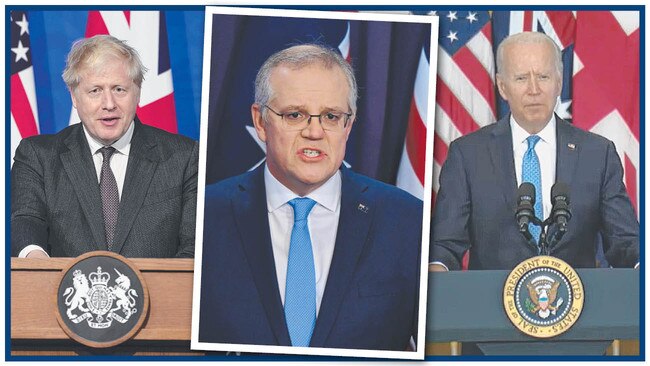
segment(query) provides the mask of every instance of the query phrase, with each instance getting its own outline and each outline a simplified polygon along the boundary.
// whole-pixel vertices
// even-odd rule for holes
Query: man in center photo
[[[193,349],[345,355],[344,350],[396,351],[391,356],[414,358],[419,354],[418,339],[424,333],[420,323],[423,274],[422,252],[423,222],[423,184],[418,197],[395,186],[409,118],[409,108],[403,108],[403,119],[385,123],[401,124],[401,136],[391,138],[399,140],[392,177],[383,181],[357,173],[356,164],[347,162],[346,148],[352,145],[352,130],[372,128],[359,114],[358,101],[373,91],[370,79],[360,86],[354,55],[345,55],[324,37],[315,40],[295,42],[271,53],[259,67],[255,76],[253,101],[249,101],[251,131],[265,150],[265,159],[247,172],[223,179],[212,179],[210,156],[218,150],[209,143],[217,124],[212,118],[208,122],[207,172],[204,195],[201,256],[196,266]],[[413,42],[410,69],[416,71],[424,45]],[[430,24],[400,24],[418,30],[422,39],[430,38]],[[415,72],[410,77],[410,91],[401,96],[408,107],[413,92]],[[368,150],[377,154],[383,147],[380,142]],[[278,351],[263,346],[282,346]],[[339,21],[350,30],[349,21]],[[256,349],[235,346],[256,345]],[[230,153],[240,154],[241,148]]]

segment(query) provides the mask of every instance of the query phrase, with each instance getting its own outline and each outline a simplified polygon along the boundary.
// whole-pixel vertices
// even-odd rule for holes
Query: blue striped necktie
[[[531,135],[527,138],[528,148],[523,157],[522,170],[522,182],[528,182],[534,185],[535,189],[535,203],[534,208],[536,217],[543,221],[541,178],[541,172],[539,159],[535,151],[535,146],[540,139],[540,137],[536,135]],[[539,236],[541,232],[541,228],[538,226],[531,223],[529,225],[529,230],[533,238],[534,242],[538,243]]]
[[[308,347],[314,328],[316,320],[316,294],[315,271],[312,247],[307,218],[311,210],[317,202],[308,198],[297,198],[288,202],[294,209],[294,222],[291,234],[286,281],[284,311],[292,346]]]

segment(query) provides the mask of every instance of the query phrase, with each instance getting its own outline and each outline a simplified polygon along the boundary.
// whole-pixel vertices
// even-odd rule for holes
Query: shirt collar
[[[337,172],[331,177],[321,186],[306,196],[312,199],[328,210],[334,212],[337,210],[340,203],[341,193],[341,174],[338,169]],[[273,212],[294,198],[300,197],[276,179],[270,172],[267,165],[265,163],[264,174],[264,178],[267,201],[267,208],[269,212]]]
[[[135,123],[133,121],[130,126],[122,137],[109,146],[111,146],[116,149],[116,152],[128,156],[130,151],[131,141],[134,131],[134,127]],[[86,129],[82,124],[83,131],[88,143],[90,150],[93,155],[97,153],[99,149],[105,146],[104,144],[98,141],[91,136]]]
[[[550,145],[554,147],[556,140],[556,120],[554,115],[552,115],[551,118],[544,128],[537,134],[541,140]],[[510,123],[512,134],[513,148],[516,148],[518,144],[526,143],[526,139],[531,135],[519,125],[515,120],[512,114],[510,116]]]

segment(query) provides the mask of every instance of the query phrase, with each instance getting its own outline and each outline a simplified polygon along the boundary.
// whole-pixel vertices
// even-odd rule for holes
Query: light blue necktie
[[[534,208],[536,217],[543,221],[541,179],[541,173],[539,159],[534,149],[540,137],[536,135],[531,135],[527,138],[528,148],[523,157],[522,170],[522,182],[528,182],[534,185],[535,189],[535,203]],[[539,226],[529,223],[529,231],[533,237],[534,243],[538,241],[541,230]]]
[[[294,222],[291,235],[286,281],[284,310],[288,329],[291,340],[292,346],[308,347],[314,328],[316,320],[316,293],[315,272],[312,248],[307,219],[309,213],[316,203],[313,199],[306,198],[297,198],[288,202],[294,209]]]

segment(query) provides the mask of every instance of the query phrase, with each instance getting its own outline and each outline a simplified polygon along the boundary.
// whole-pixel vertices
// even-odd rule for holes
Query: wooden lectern
[[[190,351],[192,288],[194,263],[193,259],[129,259],[141,272],[149,289],[150,301],[149,314],[142,327],[132,339],[118,346],[107,349],[95,349],[80,344],[69,338],[59,325],[55,316],[56,308],[55,292],[63,270],[74,258],[29,259],[11,258],[11,352],[12,356],[29,355],[201,355],[205,353]]]

